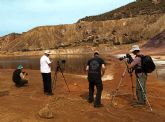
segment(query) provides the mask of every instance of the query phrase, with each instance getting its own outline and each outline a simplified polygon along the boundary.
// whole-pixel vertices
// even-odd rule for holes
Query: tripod
[[[115,92],[112,97],[111,102],[111,104],[114,100],[114,99],[116,96],[118,92],[122,82],[127,70],[128,70],[129,75],[130,74],[132,85],[132,89],[133,99],[135,99],[134,90],[133,82],[132,77],[132,72],[131,74],[127,67],[125,68],[120,80],[118,85],[115,91]]]
[[[63,72],[62,67],[61,69],[60,63],[61,62],[57,61],[57,65],[55,69],[55,71],[54,78],[52,84],[52,89],[53,91],[56,87],[57,78],[58,72],[60,72],[63,78],[68,90],[69,93],[70,91],[70,90],[64,75]]]
[[[117,94],[120,87],[123,79],[127,70],[128,70],[129,75],[130,74],[132,85],[132,89],[133,99],[135,99],[134,90],[133,82],[132,78],[132,74],[133,70],[128,68],[128,65],[126,61],[125,60],[126,67],[122,75],[118,85],[115,92],[112,97],[111,102],[112,104],[114,100],[114,99]],[[146,95],[144,91],[144,89],[139,79],[140,78],[137,78],[138,84],[139,84],[143,94],[145,98],[150,109],[151,112],[152,110],[152,108]]]

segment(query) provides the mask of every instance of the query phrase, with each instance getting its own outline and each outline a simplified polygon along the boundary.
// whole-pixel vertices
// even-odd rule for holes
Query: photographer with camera
[[[28,84],[28,79],[27,81],[26,77],[28,74],[27,73],[22,71],[23,67],[22,65],[18,65],[17,69],[16,69],[13,73],[12,79],[15,84],[16,87],[21,87],[25,85],[26,84]]]
[[[144,72],[142,68],[142,54],[140,53],[140,49],[138,45],[133,45],[131,50],[129,51],[135,55],[135,58],[134,59],[129,66],[129,68],[133,68],[135,70],[136,78],[136,90],[137,102],[134,104],[132,105],[145,105],[146,103],[146,87],[147,73]]]
[[[103,59],[99,57],[99,52],[95,51],[94,56],[93,58],[89,60],[87,64],[86,71],[88,71],[88,75],[89,87],[89,91],[88,102],[91,103],[94,101],[94,107],[100,107],[102,106],[101,101],[101,96],[103,88],[102,79],[101,79],[105,72],[105,63]],[[94,100],[94,86],[96,86],[97,90],[95,101]]]
[[[52,87],[51,84],[52,86],[51,71],[51,62],[49,56],[51,53],[49,50],[47,50],[43,53],[45,54],[40,58],[40,69],[43,81],[44,93],[47,95],[53,95],[52,91]]]

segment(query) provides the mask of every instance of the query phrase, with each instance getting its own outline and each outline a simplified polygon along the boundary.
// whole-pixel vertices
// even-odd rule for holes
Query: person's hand
[[[126,62],[129,60],[126,58],[122,59]]]
[[[52,57],[51,59],[50,57],[49,59],[52,64],[53,60]]]

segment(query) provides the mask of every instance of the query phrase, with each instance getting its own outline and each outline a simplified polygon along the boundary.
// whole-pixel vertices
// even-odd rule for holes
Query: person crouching
[[[16,70],[14,70],[13,74],[12,79],[15,84],[16,87],[21,87],[27,84],[28,84],[28,80],[26,79],[27,73],[26,73],[22,71],[23,67],[22,65],[19,65]]]

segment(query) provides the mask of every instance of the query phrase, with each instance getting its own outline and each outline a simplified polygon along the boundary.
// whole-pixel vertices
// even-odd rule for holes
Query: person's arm
[[[105,64],[102,64],[102,72],[101,76],[103,76],[105,73]]]
[[[20,75],[21,79],[25,79],[25,75],[21,72]]]
[[[87,73],[89,71],[90,59],[87,63],[86,69]]]
[[[134,68],[139,62],[139,58],[137,57],[131,62],[133,63],[129,64],[127,62],[128,68]]]
[[[86,69],[87,72],[89,70],[89,66],[87,64]]]
[[[47,59],[47,63],[49,66],[50,67],[51,67],[51,63],[52,63],[48,57]]]

